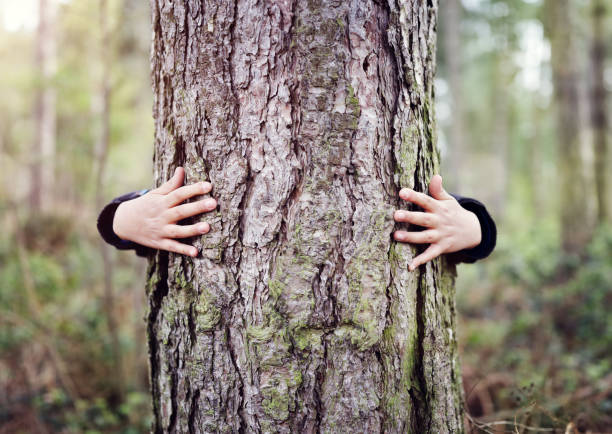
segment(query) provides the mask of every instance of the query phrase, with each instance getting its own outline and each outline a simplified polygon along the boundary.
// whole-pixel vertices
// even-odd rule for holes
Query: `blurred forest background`
[[[612,432],[612,307],[612,266],[610,118],[612,78],[612,0],[440,0],[436,91],[439,144],[447,190],[480,199],[487,205],[499,226],[498,246],[492,257],[478,264],[458,266],[457,292],[459,333],[468,424],[474,432],[530,432],[538,428],[553,432]],[[119,252],[101,242],[95,226],[98,210],[116,195],[152,186],[152,97],[149,79],[149,2],[133,0],[0,0],[0,289],[0,433],[27,432],[146,433],[151,425],[144,320],[144,278],[146,261],[129,252]]]

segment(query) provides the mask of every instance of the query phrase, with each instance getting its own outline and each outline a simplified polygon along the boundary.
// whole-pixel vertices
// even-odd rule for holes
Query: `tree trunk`
[[[55,22],[56,8],[54,0],[39,0],[38,4],[39,10],[35,62],[38,75],[38,80],[35,99],[34,116],[36,124],[36,132],[32,155],[34,159],[31,166],[31,180],[29,201],[31,209],[36,212],[47,210],[53,202],[53,194],[56,138],[56,95],[54,86],[51,82],[56,72]]]
[[[598,216],[598,224],[604,224],[608,219],[609,212],[608,205],[608,182],[607,178],[608,166],[608,149],[607,136],[608,130],[607,107],[607,93],[605,85],[604,70],[606,47],[604,32],[604,23],[606,15],[606,6],[604,0],[594,0],[592,9],[593,37],[591,51],[591,69],[593,73],[593,83],[591,91],[591,122],[594,138],[594,168]]]
[[[225,1],[152,0],[153,42],[151,59],[156,128],[154,164],[157,185],[167,179],[177,165],[185,166],[188,182],[211,180],[220,211],[201,218],[211,223],[211,233],[193,241],[203,252],[197,259],[160,252],[150,260],[148,287],[148,337],[155,432],[461,432],[463,411],[455,335],[454,268],[439,259],[410,274],[407,265],[417,249],[391,240],[400,186],[424,191],[431,176],[438,171],[433,108],[437,2],[405,4],[359,0]]]
[[[574,50],[572,32],[572,20],[575,14],[572,0],[547,0],[546,5],[549,14],[547,28],[551,43],[551,58],[553,81],[557,106],[557,121],[558,161],[560,184],[558,190],[561,198],[560,202],[562,247],[565,252],[571,254],[580,254],[589,238],[589,228],[587,215],[586,188],[583,171],[583,163],[580,145],[581,112],[578,85],[579,78],[576,57],[578,53]]]

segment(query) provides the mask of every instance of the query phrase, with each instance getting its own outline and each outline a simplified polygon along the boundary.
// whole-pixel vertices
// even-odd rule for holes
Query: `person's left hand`
[[[479,221],[475,214],[465,209],[449,194],[443,189],[441,176],[434,174],[429,185],[430,196],[404,187],[399,194],[401,199],[414,203],[423,208],[426,212],[414,212],[403,210],[396,210],[394,214],[395,221],[410,223],[428,228],[422,231],[411,232],[400,230],[394,232],[394,240],[402,242],[431,244],[425,251],[413,259],[409,266],[410,271],[444,253],[449,253],[477,246],[481,241],[481,229]]]

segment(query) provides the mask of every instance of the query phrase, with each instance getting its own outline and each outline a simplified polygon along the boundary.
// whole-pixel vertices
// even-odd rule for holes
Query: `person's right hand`
[[[178,242],[174,238],[185,238],[205,234],[210,231],[210,225],[206,221],[190,225],[178,225],[177,222],[186,218],[214,210],[218,204],[215,199],[209,198],[185,204],[180,204],[191,197],[209,193],[212,189],[212,185],[208,182],[203,182],[182,186],[185,174],[183,167],[178,167],[172,178],[158,188],[150,191],[140,197],[121,203],[116,210],[113,222],[113,230],[118,237],[149,247],[178,253],[194,257],[198,255],[198,248]]]

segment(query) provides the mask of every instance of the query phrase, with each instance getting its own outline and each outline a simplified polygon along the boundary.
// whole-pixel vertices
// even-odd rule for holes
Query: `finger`
[[[164,227],[163,232],[163,236],[170,238],[184,238],[201,235],[209,232],[210,228],[209,224],[205,222],[189,225],[181,225],[171,224]]]
[[[193,257],[197,256],[199,252],[197,248],[193,246],[187,245],[174,240],[168,239],[164,239],[160,244],[160,249]]]
[[[439,206],[433,198],[423,193],[417,192],[408,188],[404,188],[400,191],[399,195],[401,199],[414,203],[420,206],[426,210],[434,212],[438,210]]]
[[[164,212],[164,216],[166,217],[167,221],[171,223],[206,212],[212,211],[216,208],[217,204],[216,200],[212,198],[208,198],[202,200],[177,206],[171,208]]]
[[[433,198],[440,200],[444,200],[455,199],[445,191],[442,185],[443,181],[441,175],[434,175],[431,180],[429,186],[429,191]]]
[[[174,206],[194,196],[205,194],[209,193],[212,189],[212,185],[208,182],[200,182],[178,188],[171,192],[167,195],[168,201],[168,206]]]
[[[411,232],[399,230],[394,232],[394,239],[401,242],[414,243],[420,244],[437,242],[440,238],[439,233],[435,230],[428,230],[417,232]]]
[[[181,186],[183,183],[185,173],[183,167],[177,167],[173,176],[169,180],[153,191],[160,194],[167,194]]]
[[[409,270],[412,271],[416,269],[419,266],[438,257],[442,252],[442,248],[437,244],[431,244],[425,251],[415,258],[412,261],[409,266]]]
[[[438,221],[436,216],[432,213],[418,212],[413,212],[402,210],[397,210],[394,214],[395,221],[400,222],[405,222],[410,223],[421,226],[433,228],[433,227],[437,226]]]

